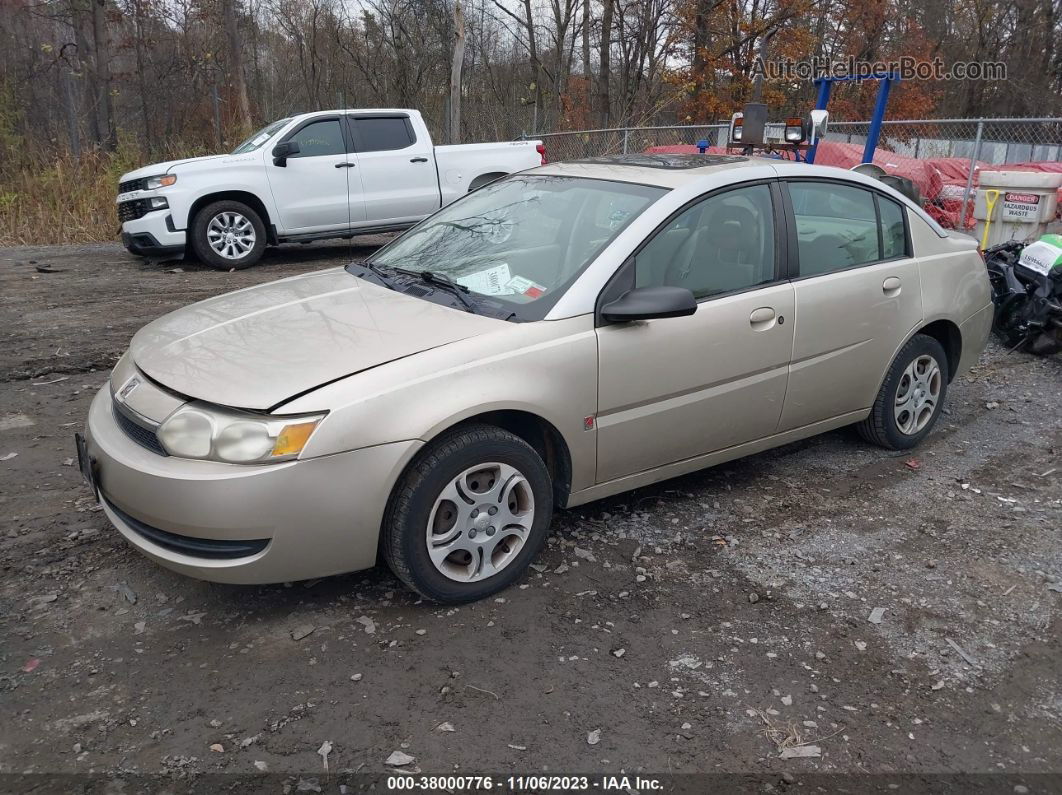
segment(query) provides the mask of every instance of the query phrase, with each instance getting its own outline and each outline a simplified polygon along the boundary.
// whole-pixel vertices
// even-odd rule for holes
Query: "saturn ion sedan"
[[[312,578],[372,567],[381,557],[410,588],[437,602],[465,602],[493,594],[518,579],[543,546],[554,512],[848,425],[889,450],[913,447],[931,432],[945,402],[949,382],[977,359],[989,332],[993,312],[987,275],[973,239],[941,229],[920,207],[874,178],[836,169],[756,157],[633,155],[548,165],[501,179],[450,204],[362,262],[229,293],[173,312],[140,329],[92,404],[78,459],[108,518],[129,543],[162,565],[194,577],[228,583],[265,583]]]

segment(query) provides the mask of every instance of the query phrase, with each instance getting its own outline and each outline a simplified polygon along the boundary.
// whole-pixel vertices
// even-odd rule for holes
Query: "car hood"
[[[120,178],[120,182],[168,173],[172,169],[180,166],[232,159],[242,159],[246,156],[237,156],[226,154],[217,154],[162,162],[148,165],[123,174]]]
[[[290,278],[220,296],[177,310],[145,326],[133,338],[130,350],[136,366],[151,379],[182,395],[229,407],[261,410],[274,408],[293,397],[324,384],[394,360],[507,326],[505,321],[483,317],[392,291],[336,269]]]

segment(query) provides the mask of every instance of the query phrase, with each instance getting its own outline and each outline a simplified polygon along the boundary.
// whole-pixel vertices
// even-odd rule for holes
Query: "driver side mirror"
[[[617,299],[601,307],[601,318],[614,323],[687,316],[695,313],[698,305],[693,294],[689,289],[671,286],[633,288]]]
[[[286,167],[287,162],[287,158],[300,152],[300,146],[298,142],[289,140],[277,144],[272,151],[273,162],[275,166],[282,167]]]

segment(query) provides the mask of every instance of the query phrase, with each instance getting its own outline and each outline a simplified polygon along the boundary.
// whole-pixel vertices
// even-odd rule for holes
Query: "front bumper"
[[[148,213],[140,218],[123,222],[121,230],[122,244],[132,253],[139,256],[156,257],[177,257],[183,255],[186,245],[186,231],[174,228],[169,208]]]
[[[269,583],[307,579],[368,568],[375,564],[379,531],[390,491],[407,463],[423,443],[416,441],[398,442],[322,457],[258,466],[244,466],[160,456],[133,442],[113,419],[110,389],[106,386],[96,395],[90,409],[85,448],[92,461],[104,513],[131,545],[165,567],[196,578],[225,583]]]

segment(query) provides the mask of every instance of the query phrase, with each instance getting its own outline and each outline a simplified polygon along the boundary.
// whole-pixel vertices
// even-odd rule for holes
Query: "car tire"
[[[397,577],[414,591],[438,603],[461,603],[482,599],[508,587],[521,576],[545,542],[552,516],[553,492],[550,475],[541,457],[526,441],[500,428],[483,424],[471,424],[452,429],[420,451],[396,485],[388,504],[381,532],[382,556]]]
[[[900,450],[914,447],[931,432],[939,417],[946,399],[948,384],[948,360],[941,343],[929,335],[917,334],[902,347],[890,367],[868,417],[855,427],[864,439],[887,449]]]
[[[190,229],[191,247],[197,258],[206,265],[219,270],[243,269],[257,263],[267,245],[265,224],[257,212],[246,204],[231,200],[222,200],[208,205],[200,209],[195,216]]]

